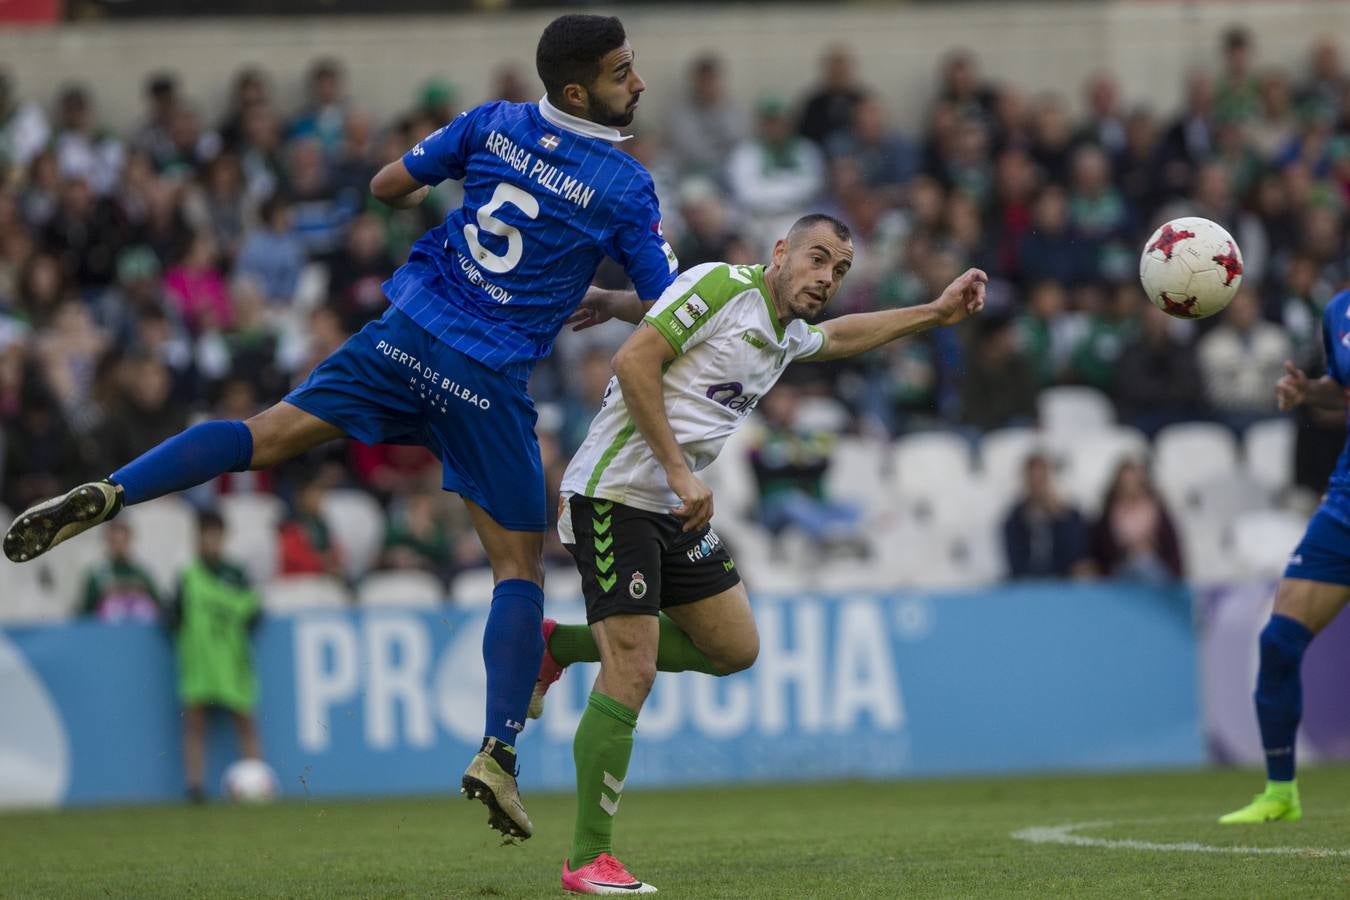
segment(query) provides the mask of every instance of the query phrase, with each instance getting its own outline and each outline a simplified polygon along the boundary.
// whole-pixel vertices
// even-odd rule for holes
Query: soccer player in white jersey
[[[613,359],[615,374],[587,437],[564,474],[559,529],[581,572],[589,626],[544,624],[547,649],[530,714],[538,716],[547,687],[573,662],[599,661],[602,667],[574,738],[578,806],[572,850],[562,869],[562,886],[571,892],[596,894],[653,892],[612,855],[612,831],[626,777],[636,720],[658,671],[698,671],[720,676],[749,667],[758,654],[758,638],[745,589],[725,546],[709,525],[713,512],[713,494],[695,473],[715,459],[725,442],[793,360],[830,360],[866,352],[909,334],[956,323],[983,309],[986,274],[968,269],[929,304],[842,317],[813,325],[849,270],[854,253],[848,227],[827,215],[808,215],[775,244],[770,266],[699,265],[682,274],[665,292]]]

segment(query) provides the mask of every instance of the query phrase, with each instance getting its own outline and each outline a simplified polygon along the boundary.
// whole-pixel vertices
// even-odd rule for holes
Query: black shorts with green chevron
[[[568,505],[575,543],[567,545],[582,575],[588,622],[592,624],[617,614],[656,614],[662,609],[706,599],[732,587],[741,581],[736,566],[721,538],[709,527],[690,533],[682,532],[683,521],[673,515],[650,512],[610,501],[572,495]]]

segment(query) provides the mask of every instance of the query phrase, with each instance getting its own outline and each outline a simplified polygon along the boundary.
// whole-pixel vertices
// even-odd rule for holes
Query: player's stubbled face
[[[635,54],[626,40],[622,45],[604,56],[600,63],[600,74],[588,90],[588,101],[587,118],[599,124],[614,127],[626,127],[632,123],[640,94],[645,90],[645,84],[635,70],[634,65]]]
[[[775,293],[796,318],[812,320],[818,317],[831,297],[835,294],[852,264],[853,248],[851,242],[842,240],[836,236],[832,227],[823,223],[811,228],[792,238],[782,251],[782,260],[777,259],[780,250],[775,251],[775,262],[779,269],[774,285]]]

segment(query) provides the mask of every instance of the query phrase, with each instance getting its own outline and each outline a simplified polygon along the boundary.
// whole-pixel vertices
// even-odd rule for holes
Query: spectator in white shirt
[[[1236,426],[1253,419],[1276,414],[1276,401],[1271,387],[1282,375],[1284,360],[1289,359],[1293,350],[1287,333],[1280,327],[1260,319],[1258,300],[1250,290],[1242,288],[1223,314],[1223,320],[1199,341],[1197,350],[1206,393],[1213,407]]]
[[[728,165],[728,177],[731,188],[742,208],[753,217],[755,233],[764,242],[785,231],[795,220],[807,211],[820,194],[825,182],[824,156],[813,142],[796,134],[786,105],[778,98],[764,98],[757,107],[757,136],[742,143],[734,150]]]

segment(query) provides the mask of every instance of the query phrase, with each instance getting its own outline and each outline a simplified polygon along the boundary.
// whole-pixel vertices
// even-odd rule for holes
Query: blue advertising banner
[[[645,786],[1062,769],[1104,769],[1194,765],[1204,760],[1196,682],[1197,663],[1187,591],[1125,586],[1046,585],[961,593],[763,597],[754,602],[762,653],[752,670],[722,679],[696,674],[662,675],[640,718],[630,779]],[[480,652],[483,610],[433,612],[382,610],[313,613],[267,619],[254,642],[262,698],[257,712],[265,754],[291,796],[453,791],[482,734],[484,678]],[[180,724],[169,639],[152,626],[81,623],[0,631],[0,804],[98,804],[178,799],[182,791]],[[520,744],[524,790],[568,790],[574,784],[570,742],[597,666],[571,668],[551,692],[544,719],[529,724]],[[213,784],[236,752],[224,721],[212,739]],[[562,621],[582,621],[579,605],[551,608]]]

